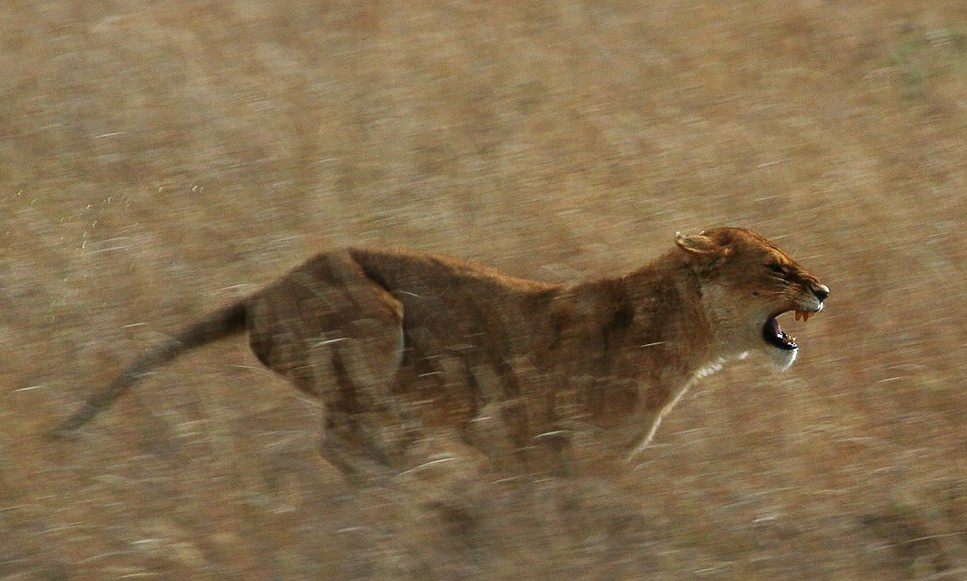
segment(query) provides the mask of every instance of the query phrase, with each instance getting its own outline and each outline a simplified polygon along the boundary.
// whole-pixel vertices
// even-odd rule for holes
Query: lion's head
[[[807,320],[811,314],[821,311],[830,289],[769,240],[749,229],[719,226],[691,236],[676,235],[676,243],[689,257],[690,262],[702,280],[703,302],[714,323],[723,355],[734,356],[753,350],[765,352],[780,371],[786,369],[795,361],[798,350],[797,341],[781,329],[778,317],[787,312],[794,312],[797,320]]]

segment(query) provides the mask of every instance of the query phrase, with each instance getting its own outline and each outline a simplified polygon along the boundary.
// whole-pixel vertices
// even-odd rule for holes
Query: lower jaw
[[[779,371],[784,371],[790,367],[796,359],[798,353],[798,349],[781,349],[768,344],[767,353],[774,367]]]

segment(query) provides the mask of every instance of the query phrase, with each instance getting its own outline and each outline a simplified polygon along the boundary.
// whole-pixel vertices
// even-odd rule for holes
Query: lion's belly
[[[565,376],[553,371],[543,371],[525,356],[496,360],[487,357],[481,350],[466,349],[462,351],[435,353],[429,356],[413,351],[407,352],[394,386],[395,396],[420,418],[427,428],[450,427],[466,430],[476,423],[496,422],[504,430],[531,437],[566,426],[581,424],[609,430],[626,426],[628,418],[636,413],[640,406],[638,382],[630,379],[598,378],[587,376]]]

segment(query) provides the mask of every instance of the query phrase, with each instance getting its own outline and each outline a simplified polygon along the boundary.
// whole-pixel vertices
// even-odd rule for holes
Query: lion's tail
[[[90,397],[84,405],[49,434],[54,437],[64,437],[91,420],[101,411],[109,407],[151,369],[169,362],[187,351],[202,345],[231,335],[245,329],[247,313],[246,303],[242,301],[216,312],[207,318],[188,327],[173,337],[141,354],[138,358],[119,374],[106,389]]]

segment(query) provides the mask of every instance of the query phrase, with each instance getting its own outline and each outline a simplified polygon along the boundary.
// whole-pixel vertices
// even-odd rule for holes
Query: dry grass
[[[404,10],[382,2],[8,1],[0,7],[0,503],[0,574],[21,578],[157,576],[336,577],[421,577],[736,578],[964,578],[967,561],[965,349],[959,326],[965,313],[965,5],[954,1],[806,2],[409,2]],[[723,223],[749,225],[777,239],[833,287],[829,309],[800,330],[801,362],[779,377],[755,359],[706,380],[662,428],[656,446],[636,469],[588,468],[574,479],[525,483],[482,480],[459,495],[465,511],[429,510],[388,491],[353,492],[315,454],[317,410],[257,363],[240,340],[200,351],[155,375],[74,444],[49,444],[38,435],[159,336],[266,281],[318,249],[352,243],[416,247],[486,261],[520,275],[563,281],[629,269],[668,246],[674,232]],[[577,449],[588,464],[598,454],[590,441]]]

